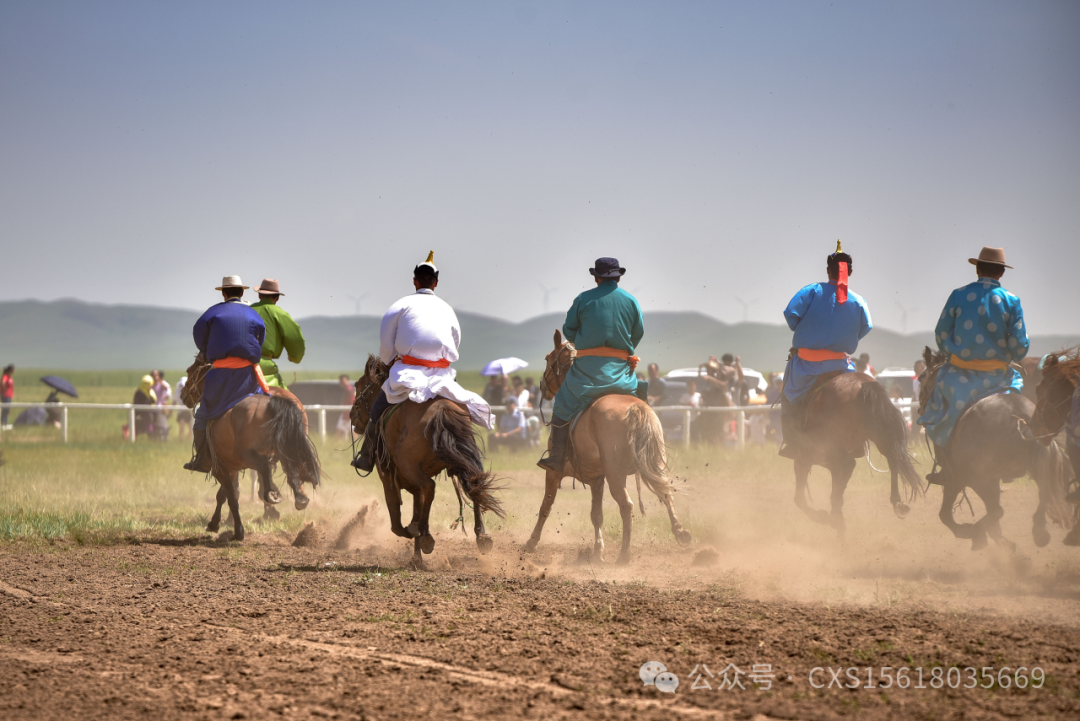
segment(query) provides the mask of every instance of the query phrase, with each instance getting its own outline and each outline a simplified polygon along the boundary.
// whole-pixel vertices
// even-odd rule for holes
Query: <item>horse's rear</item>
[[[667,509],[673,532],[679,542],[685,544],[690,542],[690,534],[684,530],[676,515],[673,505],[674,490],[667,472],[666,455],[662,428],[656,414],[646,403],[635,396],[613,394],[599,398],[581,414],[572,435],[573,451],[561,473],[547,471],[545,495],[533,533],[525,546],[526,552],[535,550],[550,512],[562,478],[568,475],[577,478],[590,487],[592,494],[592,519],[595,534],[594,555],[600,559],[604,546],[601,530],[603,522],[602,502],[605,480],[612,497],[619,506],[622,522],[622,543],[619,562],[628,562],[632,523],[633,503],[626,486],[627,476],[634,474],[659,497]]]
[[[922,493],[922,486],[907,450],[907,427],[900,410],[893,405],[884,388],[870,376],[862,373],[843,373],[823,383],[808,401],[806,428],[799,446],[794,466],[796,478],[796,504],[812,519],[832,526],[840,532],[844,531],[843,496],[858,458],[868,455],[868,443],[873,443],[888,462],[891,480],[890,501],[898,517],[904,518],[910,510],[900,495],[899,480],[903,479],[910,499]],[[811,508],[807,497],[808,477],[813,464],[828,468],[832,476],[831,513]]]

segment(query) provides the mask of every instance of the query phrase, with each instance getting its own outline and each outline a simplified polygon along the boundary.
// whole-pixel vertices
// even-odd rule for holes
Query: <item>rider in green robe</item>
[[[266,333],[262,348],[260,367],[268,385],[287,389],[275,360],[282,355],[283,350],[287,352],[288,361],[299,364],[305,355],[305,341],[300,327],[288,312],[277,306],[278,298],[284,294],[280,292],[278,280],[266,278],[256,290],[261,300],[251,306],[262,317],[266,327]]]
[[[619,280],[625,271],[614,258],[599,258],[589,272],[596,278],[597,287],[579,294],[567,314],[563,330],[564,339],[575,344],[578,355],[554,399],[550,454],[537,463],[542,468],[561,471],[565,461],[571,420],[599,397],[610,394],[639,395],[639,382],[634,371],[637,361],[634,351],[644,335],[643,316],[637,300],[618,286]]]

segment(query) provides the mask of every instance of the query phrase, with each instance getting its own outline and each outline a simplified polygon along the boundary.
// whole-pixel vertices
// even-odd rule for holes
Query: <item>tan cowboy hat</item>
[[[983,247],[979,254],[978,258],[969,258],[969,263],[974,265],[980,262],[984,263],[1000,265],[1006,268],[1013,268],[1005,263],[1005,256],[1003,248],[999,248]]]
[[[236,288],[249,289],[249,287],[242,284],[240,276],[236,275],[224,276],[220,286],[214,289],[220,291],[227,288]]]
[[[260,285],[255,288],[256,292],[261,295],[263,294],[284,295],[279,288],[279,283],[276,279],[264,278]]]

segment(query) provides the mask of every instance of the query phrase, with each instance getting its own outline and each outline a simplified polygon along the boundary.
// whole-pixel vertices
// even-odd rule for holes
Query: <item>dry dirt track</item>
[[[663,590],[641,583],[610,583],[541,576],[542,570],[506,550],[496,563],[479,559],[469,542],[455,540],[445,570],[411,571],[375,547],[347,552],[291,548],[283,538],[253,533],[241,549],[196,538],[187,543],[143,538],[138,543],[101,547],[0,545],[0,719],[103,718],[658,718],[997,718],[1080,717],[1080,632],[1075,627],[981,615],[744,600],[720,583],[698,590]],[[813,690],[807,676],[816,666],[1041,666],[1050,678],[1042,690]],[[777,679],[771,691],[747,690],[690,690],[690,671],[701,662],[717,674],[728,662],[747,672],[753,664],[770,664]],[[649,659],[663,662],[683,681],[676,694],[664,695],[640,683],[636,670]],[[686,555],[665,562],[689,563]]]

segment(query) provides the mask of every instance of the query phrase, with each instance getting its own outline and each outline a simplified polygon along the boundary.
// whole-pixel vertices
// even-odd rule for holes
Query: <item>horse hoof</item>
[[[538,542],[533,540],[529,540],[523,547],[522,545],[522,551],[526,553],[535,553]]]
[[[629,565],[630,561],[630,557],[629,554],[622,554],[617,558],[616,564],[622,566]]]
[[[1035,545],[1041,548],[1047,546],[1051,540],[1051,534],[1044,528],[1035,528],[1033,531],[1033,537]]]
[[[973,539],[972,544],[971,551],[978,551],[986,548],[988,544],[987,535],[983,534],[978,536]]]
[[[1017,551],[1017,547],[1015,543],[1007,539],[1003,538],[998,538],[996,544],[1002,548],[1011,555],[1015,554]]]
[[[296,492],[295,499],[295,506],[296,510],[301,511],[305,510],[310,503],[310,499],[305,495],[299,492]]]
[[[273,505],[264,505],[264,510],[263,521],[275,521],[280,519],[280,514]]]
[[[418,529],[418,522],[414,522],[409,524],[405,529],[405,533],[407,534],[407,537],[416,538],[420,536],[420,533]]]
[[[893,506],[895,514],[898,518],[902,520],[906,518],[910,512],[910,508],[907,504],[901,503],[895,503]]]
[[[402,527],[399,526],[395,528],[393,526],[391,529],[393,534],[400,537],[405,538],[413,538],[409,531]]]
[[[690,544],[692,540],[691,535],[687,530],[681,530],[677,532],[676,531],[675,535],[677,542],[681,545],[685,546]]]
[[[1063,540],[1064,545],[1073,547],[1080,546],[1080,526],[1076,526]]]
[[[220,527],[219,524],[211,523],[206,526],[206,531],[210,533],[217,533]]]
[[[259,498],[266,504],[276,505],[281,503],[283,499],[280,493],[272,490],[265,494],[266,495]]]
[[[477,546],[481,553],[486,554],[493,548],[493,539],[489,536],[485,534],[482,534],[477,536],[476,540]]]
[[[425,554],[431,554],[435,546],[435,540],[430,534],[426,534],[419,538],[419,546],[421,551]]]

